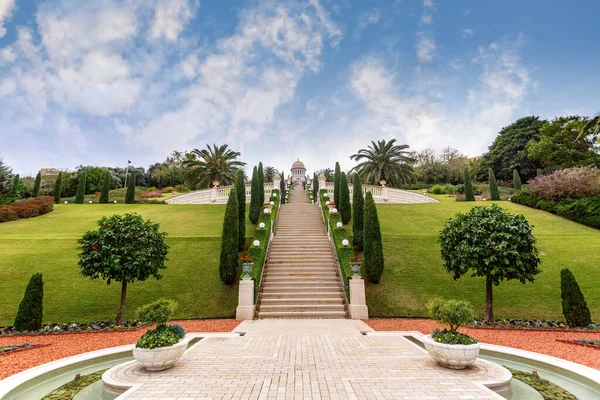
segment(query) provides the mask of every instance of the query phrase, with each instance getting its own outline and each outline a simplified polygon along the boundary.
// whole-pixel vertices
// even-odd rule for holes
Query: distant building
[[[306,169],[303,163],[298,159],[297,161],[293,163],[291,170],[291,183],[294,185],[301,185],[307,182],[306,173]]]
[[[41,176],[58,176],[58,175],[61,171],[55,168],[44,168],[40,170]]]

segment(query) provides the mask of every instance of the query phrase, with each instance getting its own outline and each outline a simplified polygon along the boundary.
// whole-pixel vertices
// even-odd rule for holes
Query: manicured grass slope
[[[116,282],[107,285],[103,280],[91,280],[79,275],[77,240],[86,230],[95,229],[97,220],[104,215],[111,215],[115,213],[136,212],[145,218],[161,224],[161,230],[168,232],[169,259],[161,280],[150,279],[145,282],[137,282],[128,286],[127,317],[133,319],[135,309],[140,305],[161,297],[173,298],[179,300],[179,307],[174,318],[206,318],[233,317],[237,303],[237,285],[228,286],[221,283],[218,272],[220,240],[225,205],[96,205],[57,205],[52,213],[36,218],[0,224],[0,325],[12,325],[19,304],[30,276],[36,272],[42,272],[44,283],[44,322],[78,322],[114,318],[119,304],[120,284]],[[253,236],[253,227],[248,223],[246,232],[249,238]]]
[[[378,210],[384,243],[385,269],[379,285],[367,285],[367,299],[370,315],[374,317],[409,316],[427,316],[426,305],[431,298],[437,297],[465,299],[471,301],[477,315],[483,316],[485,300],[485,284],[483,278],[473,278],[466,276],[456,281],[444,270],[437,241],[439,231],[443,228],[444,222],[459,212],[467,212],[471,207],[492,204],[479,202],[474,203],[458,202],[444,196],[435,196],[442,202],[437,204],[391,205],[378,204]],[[538,248],[542,253],[541,272],[533,283],[522,284],[517,281],[503,282],[494,288],[494,305],[496,318],[521,318],[562,319],[560,296],[560,269],[568,267],[573,272],[585,296],[594,320],[600,320],[600,293],[597,289],[600,284],[600,231],[575,223],[540,210],[533,209],[508,202],[496,202],[514,214],[523,214],[534,227],[534,235],[538,241]]]

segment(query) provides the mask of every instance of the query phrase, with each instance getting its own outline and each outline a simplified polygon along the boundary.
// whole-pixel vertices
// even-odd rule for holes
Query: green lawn
[[[367,300],[371,316],[426,316],[426,304],[432,297],[459,298],[471,301],[478,315],[483,315],[485,300],[485,285],[483,279],[466,276],[456,281],[443,269],[437,238],[445,220],[460,212],[466,212],[472,207],[491,203],[456,202],[451,198],[441,195],[436,197],[442,202],[434,204],[396,205],[378,204],[378,210],[384,244],[385,269],[379,285],[367,285]],[[534,283],[504,282],[494,288],[494,302],[496,318],[525,318],[562,319],[560,299],[560,270],[567,267],[574,273],[583,292],[595,320],[600,320],[600,258],[600,231],[572,222],[543,211],[533,209],[508,202],[497,203],[514,213],[523,214],[534,227],[534,235],[537,239],[542,261],[541,272]]]
[[[0,224],[0,325],[11,325],[29,278],[34,272],[42,272],[44,281],[44,322],[78,322],[114,318],[119,304],[120,283],[107,284],[101,280],[91,280],[78,274],[77,240],[86,230],[95,229],[97,220],[104,215],[128,212],[137,212],[145,218],[161,224],[161,229],[169,234],[167,243],[171,246],[162,281],[152,280],[134,283],[128,287],[127,318],[133,318],[136,307],[160,297],[174,298],[180,302],[175,318],[209,318],[234,316],[237,303],[237,285],[228,286],[221,283],[218,272],[218,262],[224,205],[127,205],[119,204],[97,205],[67,205],[59,204],[52,213],[35,218]],[[248,222],[246,233],[249,240],[253,234],[253,226]]]

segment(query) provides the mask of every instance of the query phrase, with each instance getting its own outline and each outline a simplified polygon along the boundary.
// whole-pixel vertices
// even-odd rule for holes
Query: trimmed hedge
[[[136,175],[135,171],[133,172],[132,172],[129,179],[127,183],[127,188],[125,198],[125,204],[131,204],[135,203],[136,179]]]
[[[109,196],[110,186],[111,176],[109,171],[105,171],[104,179],[100,197],[99,198],[99,203],[103,204],[107,204],[109,200]]]
[[[475,201],[473,188],[470,175],[468,169],[465,168],[464,173],[464,182],[465,180],[464,187],[465,201]]]
[[[0,223],[35,217],[46,214],[52,211],[54,204],[54,198],[51,196],[42,196],[25,200],[13,205],[0,206]]]
[[[526,189],[516,192],[511,198],[512,202],[534,208],[540,209],[560,216],[573,221],[598,229],[600,229],[600,196],[577,199],[567,199],[559,201],[541,199],[535,194]]]
[[[14,322],[15,330],[20,331],[36,331],[42,328],[43,306],[43,282],[41,273],[36,273],[31,278],[26,288],[24,296],[21,302]]]
[[[377,210],[373,197],[372,192],[367,192],[365,198],[364,222],[363,226],[364,244],[364,261],[363,263],[365,271],[369,279],[373,283],[379,283],[382,274],[384,269],[384,259],[382,239]]]
[[[41,183],[41,172],[38,172],[38,173],[36,176],[32,193],[32,197],[38,197]]]
[[[347,179],[345,172],[342,172],[340,178],[340,195],[339,212],[341,216],[343,224],[346,225],[351,221],[351,217],[352,213],[350,201],[349,190]]]
[[[55,184],[53,190],[54,201],[57,205],[60,202],[62,189],[62,172],[59,172],[58,176],[55,182]]]
[[[239,170],[235,182],[235,187],[237,192],[238,204],[238,210],[239,216],[238,220],[239,226],[238,234],[239,238],[239,244],[238,248],[240,252],[244,249],[246,242],[246,235],[245,226],[246,222],[245,218],[246,214],[246,193],[245,174],[243,170]]]
[[[353,244],[359,251],[363,251],[363,238],[364,198],[362,188],[362,183],[359,175],[354,173],[353,184],[353,202],[352,206],[353,210]]]
[[[76,195],[75,203],[78,204],[82,204],[84,203],[86,187],[86,174],[85,170],[84,170],[79,173],[78,180],[78,185]]]
[[[237,260],[239,241],[239,214],[237,192],[235,186],[230,192],[224,217],[220,255],[219,272],[221,280],[226,284],[230,284],[234,283],[236,279],[238,263]]]
[[[591,324],[591,315],[583,294],[572,272],[568,269],[561,269],[561,293],[562,311],[567,323],[574,326],[587,326]]]

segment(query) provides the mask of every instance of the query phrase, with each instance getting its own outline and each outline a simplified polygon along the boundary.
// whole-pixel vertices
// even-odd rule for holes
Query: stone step
[[[337,304],[282,304],[277,305],[263,304],[261,302],[260,308],[260,312],[294,312],[317,311],[344,311],[345,308],[343,303]]]
[[[282,288],[304,288],[312,291],[315,290],[319,290],[316,288],[326,288],[331,289],[340,288],[340,283],[336,280],[329,281],[325,281],[318,279],[310,280],[305,278],[300,280],[294,281],[289,280],[283,281],[269,281],[263,280],[262,285],[265,289],[277,287]]]
[[[323,298],[342,299],[343,301],[344,296],[340,289],[339,291],[313,292],[300,291],[292,292],[261,292],[261,299],[280,299],[303,298],[317,298],[315,299]]]
[[[346,318],[346,311],[303,311],[281,312],[276,311],[274,312],[268,312],[258,311],[258,319],[267,318],[310,318],[323,319],[342,318]]]
[[[317,269],[309,270],[311,269],[301,270],[292,268],[278,269],[270,269],[270,268],[265,271],[265,275],[272,277],[276,277],[283,276],[281,277],[290,276],[324,276],[328,277],[332,276],[337,277],[337,269],[332,267],[328,268]]]
[[[298,265],[291,266],[287,266],[279,264],[273,265],[268,264],[265,270],[265,274],[267,273],[296,272],[300,273],[309,272],[323,272],[336,271],[338,270],[337,266],[333,263],[329,265],[317,266],[296,266]]]
[[[263,278],[264,285],[275,284],[284,284],[295,285],[299,283],[315,282],[324,283],[331,283],[338,284],[338,280],[336,275],[331,276],[267,276]]]
[[[274,293],[299,293],[320,292],[327,293],[336,292],[341,293],[341,289],[340,285],[298,285],[284,285],[276,284],[274,285],[262,285],[262,289],[263,293],[267,294]]]
[[[260,301],[261,307],[268,305],[324,305],[328,304],[343,305],[343,299],[340,297],[309,297],[303,298],[299,297],[293,298],[278,298],[262,297]]]

